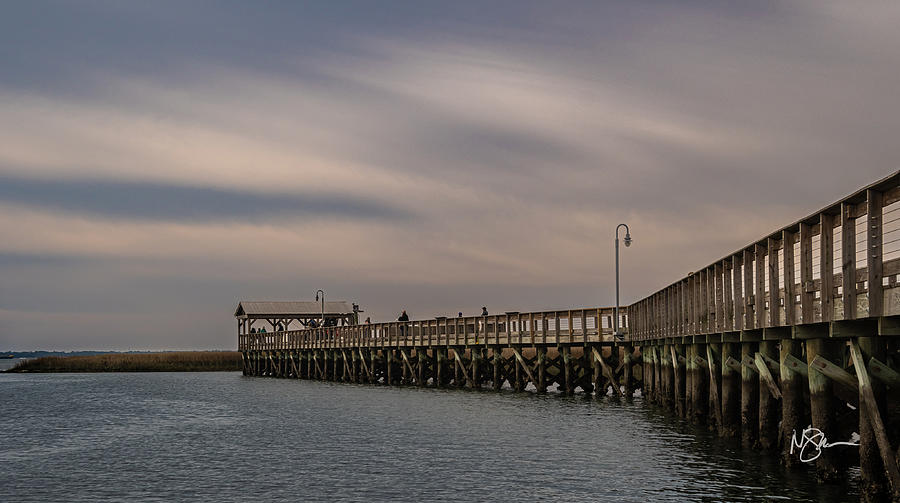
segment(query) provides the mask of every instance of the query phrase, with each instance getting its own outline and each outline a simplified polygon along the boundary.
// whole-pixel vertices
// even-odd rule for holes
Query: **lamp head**
[[[630,247],[631,243],[632,243],[632,239],[630,235],[630,233],[626,233],[626,235],[624,239],[624,243],[626,247]]]
[[[315,300],[318,301],[319,301],[319,295],[317,291]]]

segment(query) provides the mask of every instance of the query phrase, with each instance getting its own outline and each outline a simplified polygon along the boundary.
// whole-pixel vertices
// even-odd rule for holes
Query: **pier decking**
[[[612,332],[613,307],[368,324],[267,333],[247,333],[248,325],[239,323],[238,348],[244,356],[244,374],[398,385],[511,388],[521,392],[529,386],[542,393],[555,384],[562,392],[631,397],[637,387],[645,399],[751,447],[777,453],[788,467],[801,463],[791,444],[809,424],[834,442],[859,432],[859,448],[819,448],[815,462],[820,480],[843,478],[847,463],[859,462],[863,498],[900,500],[900,469],[897,464],[900,433],[900,171],[806,217],[773,232],[620,310],[624,337],[619,341]]]

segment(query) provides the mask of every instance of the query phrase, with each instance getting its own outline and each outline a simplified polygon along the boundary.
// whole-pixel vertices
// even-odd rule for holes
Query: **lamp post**
[[[616,299],[614,319],[614,338],[619,339],[622,335],[619,329],[619,307],[620,303],[619,290],[619,229],[623,226],[626,230],[626,235],[624,239],[624,243],[626,247],[630,247],[632,240],[627,224],[621,223],[616,227],[615,248]]]
[[[320,301],[319,294],[320,292],[321,294],[321,325],[324,326],[325,322],[324,306],[325,298],[325,294],[324,290],[320,289],[316,291],[316,301]]]

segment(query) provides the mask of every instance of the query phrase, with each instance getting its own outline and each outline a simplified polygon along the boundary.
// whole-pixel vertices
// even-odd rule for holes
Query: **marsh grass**
[[[237,352],[215,351],[185,351],[183,352],[137,353],[118,353],[84,356],[69,356],[63,357],[51,356],[22,361],[7,371],[9,372],[101,372],[208,371],[241,371],[241,354]]]

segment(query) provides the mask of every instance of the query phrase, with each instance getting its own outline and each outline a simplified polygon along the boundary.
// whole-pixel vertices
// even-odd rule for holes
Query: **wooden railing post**
[[[856,319],[857,315],[856,276],[856,222],[851,213],[855,205],[845,202],[841,206],[842,248],[842,285],[843,319],[848,320]]]
[[[867,252],[866,252],[869,317],[881,316],[883,312],[883,294],[882,277],[883,271],[882,248],[882,193],[874,190],[867,190]]]

